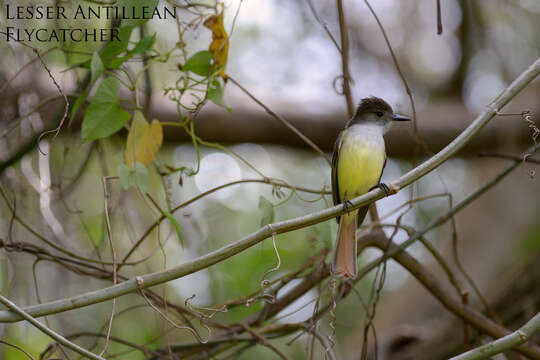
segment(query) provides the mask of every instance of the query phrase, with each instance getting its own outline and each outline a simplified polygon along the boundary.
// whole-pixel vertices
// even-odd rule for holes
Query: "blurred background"
[[[6,241],[19,241],[53,249],[28,231],[28,226],[59,247],[88,258],[110,261],[111,251],[105,230],[103,176],[115,176],[124,155],[125,131],[108,139],[81,144],[79,117],[57,137],[47,136],[37,148],[36,136],[53,125],[63,108],[48,74],[37,61],[25,66],[35,55],[25,46],[2,39],[0,81],[0,182],[4,195],[0,207],[0,237],[5,245],[0,255],[1,292],[22,307],[59,299],[110,286],[112,282],[78,274],[45,258],[5,247]],[[164,127],[165,142],[151,168],[149,193],[158,203],[176,207],[210,189],[238,180],[270,178],[315,191],[307,193],[259,183],[244,183],[220,189],[172,213],[182,229],[183,248],[170,222],[163,222],[129,258],[138,264],[124,267],[120,273],[128,278],[172,267],[225,246],[259,229],[266,220],[278,221],[301,216],[333,205],[331,195],[318,195],[331,187],[329,163],[232,83],[225,84],[225,100],[232,112],[208,102],[194,120],[195,133],[207,143],[194,147],[187,133],[172,127]],[[537,0],[491,1],[446,0],[441,2],[443,33],[437,36],[436,1],[380,0],[371,3],[382,23],[414,99],[419,145],[415,142],[412,124],[395,126],[386,138],[389,157],[382,181],[394,180],[448,144],[514,79],[540,56],[540,4]],[[339,42],[339,26],[335,2],[270,0],[248,1],[224,1],[224,22],[231,40],[226,73],[331,155],[333,143],[347,120],[340,53],[324,28]],[[507,328],[518,328],[540,310],[540,252],[540,188],[537,163],[523,163],[499,184],[455,216],[459,260]],[[531,145],[540,107],[540,82],[537,78],[502,111],[518,115],[495,117],[467,147],[412,187],[377,202],[383,224],[393,224],[404,211],[401,223],[419,230],[449,209],[448,196],[432,198],[392,212],[406,201],[435,194],[450,194],[455,205],[513,162],[498,155],[520,156]],[[211,267],[154,289],[171,302],[209,309],[260,290],[263,277],[274,279],[296,270],[323,248],[332,248],[338,225],[332,220],[277,236],[280,267],[268,275],[278,260],[270,239]],[[375,317],[379,359],[444,359],[463,350],[462,324],[400,266],[391,261]],[[398,113],[413,116],[411,103],[379,27],[363,1],[343,1],[348,27],[353,102],[370,95],[385,98]],[[137,293],[118,298],[112,335],[152,349],[165,349],[169,343],[197,343],[190,331],[176,329],[163,337],[167,324],[149,307],[132,308],[146,303]],[[160,215],[138,189],[124,190],[117,181],[109,184],[114,249],[121,260]],[[319,321],[319,332],[332,338],[338,359],[359,359],[366,317],[359,296],[352,294],[337,305],[334,316],[327,315]],[[144,113],[163,122],[178,122],[177,105],[163,92],[179,79],[178,65],[186,61],[179,51],[164,63],[152,64],[144,94],[149,100]],[[110,315],[111,303],[107,302],[47,317],[49,325],[64,335],[103,332]],[[66,94],[74,93],[85,69],[65,70],[100,46],[68,44],[67,51],[50,51],[43,57]],[[329,300],[330,285],[326,282],[312,289],[272,319],[278,324],[299,322],[311,318],[319,299]],[[20,346],[37,358],[51,340],[25,322],[0,325],[3,340]],[[452,227],[448,223],[428,233],[425,239],[440,251],[477,310],[484,309],[453,260]],[[146,34],[156,33],[156,50],[166,52],[179,41],[175,20],[152,19],[143,27]],[[310,342],[305,335],[282,337],[271,342],[292,359],[305,359]],[[195,21],[182,38],[188,55],[207,48],[212,33]],[[454,291],[437,261],[420,242],[408,250],[450,290]],[[250,306],[236,306],[214,317],[228,324],[261,310],[265,302],[256,301]],[[151,358],[113,341],[109,346],[108,358],[135,359]],[[275,359],[277,354],[258,344],[237,355],[239,359]],[[196,13],[179,7],[178,18],[186,25],[208,10],[201,6]],[[368,297],[373,285],[373,272],[357,283],[358,294]],[[20,351],[6,346],[1,349],[2,359],[26,359]],[[379,250],[367,249],[360,258],[360,266],[380,255]],[[195,176],[166,172],[164,168],[199,169]],[[89,348],[96,340],[91,335],[76,340]],[[399,231],[393,239],[398,243],[408,239],[407,232]],[[38,26],[65,28],[61,22],[47,21]],[[61,44],[31,43],[42,51]],[[134,72],[145,66],[138,60],[128,64]],[[1,28],[11,25],[1,10]],[[12,207],[27,226],[13,220]],[[319,348],[313,358],[324,359],[324,350]],[[526,119],[518,114],[528,109],[532,115]],[[24,26],[36,26],[36,20],[27,20]],[[394,228],[384,228],[389,237]]]

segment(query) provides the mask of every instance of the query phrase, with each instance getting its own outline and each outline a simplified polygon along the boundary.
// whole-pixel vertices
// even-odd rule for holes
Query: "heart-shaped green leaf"
[[[207,98],[217,105],[226,108],[229,113],[232,113],[232,108],[228,107],[224,100],[223,88],[221,86],[218,80],[215,80],[208,89]]]
[[[182,68],[183,71],[189,71],[201,76],[208,76],[210,72],[212,65],[211,63],[213,58],[211,52],[204,50],[206,51],[200,51],[196,53],[188,59]]]
[[[110,77],[103,80],[99,86],[92,100],[85,113],[82,124],[82,138],[84,142],[107,137],[115,133],[123,127],[129,120],[131,116],[128,112],[122,109],[119,105],[119,83],[117,79]]]

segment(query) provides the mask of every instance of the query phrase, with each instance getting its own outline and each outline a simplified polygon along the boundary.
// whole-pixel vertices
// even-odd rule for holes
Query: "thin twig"
[[[318,153],[331,165],[331,163],[324,151],[323,151],[312,141],[293,125],[288,121],[276,113],[261,101],[258,99],[250,92],[238,82],[233,78],[228,75],[228,80],[234,84],[255,102],[263,108],[268,114],[282,123],[299,137],[309,146]]]
[[[465,269],[465,268],[461,262],[458,251],[458,243],[457,228],[454,216],[451,216],[452,238],[452,253],[456,266],[461,274],[463,275],[467,282],[472,288],[474,292],[484,307],[486,311],[492,318],[497,323],[502,326],[502,322],[491,307],[483,295],[476,283],[472,277]],[[465,340],[464,344],[465,346],[465,350],[469,350],[467,349],[468,343],[467,326],[465,323]],[[462,299],[465,305],[467,302],[467,293],[462,293]],[[449,207],[452,208],[453,206],[452,201],[452,197],[449,197]]]
[[[442,22],[441,5],[440,0],[436,0],[437,16],[437,34],[440,35],[442,34],[443,30]]]
[[[364,310],[365,314],[367,318],[369,313],[369,308],[367,303],[365,302],[360,293],[354,286],[350,287],[350,288],[352,292],[353,291],[359,300]],[[372,331],[373,336],[374,340],[374,350],[375,358],[377,357],[378,351],[378,343],[375,325],[371,319],[369,319],[368,323],[369,327]]]
[[[449,360],[477,360],[486,359],[507,350],[512,349],[524,343],[531,338],[533,334],[540,330],[540,313],[537,313],[534,317],[527,322],[524,326],[514,332],[494,341],[476,348],[452,358]]]
[[[518,162],[525,161],[523,162],[528,162],[534,164],[540,165],[540,160],[532,158],[525,158],[513,155],[501,153],[491,152],[481,152],[476,155],[479,157],[485,157],[498,158],[510,160]]]
[[[281,181],[267,178],[262,179],[245,179],[231,182],[215,187],[196,196],[178,205],[170,211],[171,214],[219,190],[235,185],[247,183],[259,183],[268,184],[281,187],[288,188],[294,191],[299,191],[316,194],[330,194],[332,193],[323,189],[320,190],[310,189],[302,187],[298,187],[290,185]],[[118,266],[118,269],[129,263],[127,261],[136,250],[157,226],[162,221],[167,217],[163,214],[159,219],[150,226],[136,243],[131,248],[124,257],[124,258]]]
[[[235,27],[238,16],[243,3],[243,0],[240,0],[234,16],[233,19],[229,33],[228,37],[229,39],[232,37]]]
[[[182,326],[177,324],[151,302],[149,298],[145,294],[143,287],[144,280],[140,277],[136,277],[136,281],[138,286],[139,293],[151,308],[157,312],[165,321],[174,327],[181,330],[186,330],[190,331],[199,342],[203,344],[209,340],[207,339],[202,339],[198,333],[192,328],[188,326]]]
[[[90,258],[85,257],[77,254],[69,250],[64,247],[60,246],[49,240],[43,236],[29,225],[18,215],[14,211],[8,199],[6,194],[0,185],[0,195],[4,200],[9,209],[12,213],[15,220],[21,225],[29,232],[40,240],[46,243],[47,245],[64,254],[75,259],[91,263],[95,263],[105,265],[112,265],[112,263],[104,262]]]
[[[352,118],[354,114],[354,109],[353,98],[350,83],[352,82],[352,78],[350,74],[349,63],[349,48],[348,31],[343,6],[342,0],[337,0],[336,4],[337,8],[340,32],[341,44],[341,61],[342,65],[343,93],[345,98],[347,107],[348,118]],[[379,221],[379,216],[375,202],[369,206],[369,213],[372,221]]]
[[[520,116],[523,121],[527,123],[528,127],[531,131],[531,137],[533,144],[537,145],[537,140],[540,135],[540,130],[532,119],[532,114],[530,110],[526,110],[519,113],[502,113],[497,110],[497,115],[502,116]],[[534,169],[528,169],[528,173],[531,178],[534,178],[536,173]],[[523,159],[524,163],[532,154],[527,153],[523,155],[522,161]]]
[[[111,250],[113,266],[113,284],[116,285],[117,283],[117,263],[116,254],[112,237],[111,226],[109,212],[109,207],[110,193],[107,188],[107,182],[111,177],[106,176],[102,178],[104,195],[104,211],[106,223],[106,227],[109,244]],[[106,351],[108,347],[115,312],[116,298],[112,298],[112,303],[111,312],[108,324],[104,348],[102,350],[98,356],[102,356]]]
[[[280,269],[281,265],[281,260],[278,249],[277,250],[276,239],[276,233],[272,234],[272,243],[277,260],[277,264],[272,268],[268,270],[263,274],[261,282],[261,287],[263,288],[267,287],[270,283],[270,281],[266,279],[267,276],[272,273]]]
[[[451,295],[446,293],[433,276],[424,266],[406,252],[401,252],[393,255],[394,259],[401,265],[429,290],[429,292],[439,300],[443,306],[465,320],[478,329],[495,338],[505,336],[511,332],[500,326],[470,307],[461,303],[461,300],[455,299]],[[532,358],[536,359],[540,359],[540,349],[537,345],[531,344],[528,346],[522,346],[515,349]],[[372,244],[383,250],[386,246],[384,239],[371,237]],[[395,244],[391,244],[392,249],[398,248]]]
[[[39,289],[37,275],[36,268],[38,264],[42,259],[38,258],[33,262],[32,271],[33,279],[36,296],[38,303],[41,303],[41,299]],[[64,347],[59,344],[59,348],[62,353],[65,357],[66,359],[70,360],[69,356],[66,352],[64,348]],[[45,323],[47,327],[51,327],[50,325],[47,317],[44,317]]]
[[[325,357],[328,356],[330,360],[336,360],[337,358],[332,347],[328,344],[326,340],[316,329],[311,329],[308,325],[304,326],[305,331],[311,333],[320,343],[323,348],[327,350],[325,353]]]
[[[337,8],[340,32],[341,44],[341,57],[342,67],[343,89],[343,94],[345,98],[347,107],[347,111],[349,118],[353,116],[354,112],[354,107],[352,95],[350,85],[352,78],[350,74],[349,65],[349,54],[348,31],[345,18],[343,6],[343,0],[337,0],[336,4]]]
[[[17,345],[6,342],[7,341],[0,340],[0,343],[10,347],[12,347],[20,351],[26,355],[29,359],[34,360],[34,358],[26,351],[21,347]]]
[[[148,64],[148,58],[143,54],[142,60],[143,64],[142,64],[144,71],[145,91],[145,95],[144,114],[147,118],[149,113],[152,99],[153,90],[152,87],[152,81],[151,77],[150,68]],[[140,32],[140,39],[144,38],[146,25],[145,22],[139,26]]]
[[[42,150],[39,147],[39,143],[44,136],[50,133],[55,133],[54,138],[56,138],[60,131],[64,123],[68,116],[69,106],[69,101],[67,97],[60,86],[42,57],[42,54],[34,47],[26,43],[15,38],[11,34],[1,31],[0,30],[0,34],[5,35],[7,39],[13,40],[26,47],[32,50],[48,74],[53,83],[64,100],[65,103],[64,112],[59,124],[55,129],[42,132],[38,138],[37,142],[39,151],[44,154]],[[46,54],[50,51],[48,50],[43,54]]]
[[[117,343],[133,348],[130,351],[138,350],[145,355],[161,355],[161,353],[150,349],[145,348],[145,347],[118,337],[110,336],[110,340]],[[81,337],[91,337],[102,338],[107,336],[101,333],[88,332],[86,331],[84,332],[77,333],[66,336],[70,339],[73,339]],[[147,305],[142,305],[145,306]]]
[[[431,230],[447,222],[455,214],[460,211],[498,183],[511,172],[520,164],[516,162],[505,169],[498,174],[487,183],[464,199],[459,203],[444,214],[434,219],[423,229],[414,233],[409,239],[402,243],[390,252],[389,251],[388,256],[394,256],[405,249]],[[359,277],[363,274],[367,273],[377,266],[385,257],[380,257],[367,265],[359,272]],[[530,150],[531,153],[540,148],[540,144],[539,144]]]
[[[325,258],[329,252],[328,248],[324,248],[314,255],[310,257],[307,261],[296,270],[294,272],[288,273],[279,278],[269,282],[267,286],[273,285],[279,283],[276,287],[276,291],[282,288],[292,280],[296,278],[302,273],[306,270],[314,266],[318,266]],[[260,288],[255,291],[246,295],[226,301],[217,305],[212,306],[215,307],[232,307],[240,305],[245,305],[246,302],[253,303],[254,299],[262,299],[264,300],[268,297],[265,295],[259,295],[261,290]]]
[[[8,80],[0,87],[0,94],[6,90],[10,83],[14,81],[25,69],[40,59],[37,55],[36,57],[35,57],[24,65]],[[57,49],[56,47],[52,47],[45,51],[41,54],[41,57],[43,57],[49,53],[53,50]],[[6,33],[1,33],[4,34]]]
[[[402,71],[396,56],[390,42],[383,25],[378,16],[370,4],[368,0],[364,0],[365,3],[375,19],[383,36],[387,46],[396,69],[405,89],[410,101],[412,113],[413,132],[414,140],[417,146],[421,143],[418,135],[417,120],[415,103],[413,97],[412,92]],[[415,153],[418,151],[415,149]]]
[[[289,360],[291,359],[287,356],[280,350],[268,341],[265,337],[258,333],[250,327],[244,323],[240,323],[242,327],[256,339],[259,343],[275,352],[279,357],[285,360]]]
[[[337,279],[333,276],[329,281],[328,285],[330,290],[331,296],[330,294],[329,313],[330,318],[328,325],[331,330],[330,334],[326,336],[328,343],[324,350],[325,350],[325,355],[332,351],[335,346],[336,342],[335,342],[334,338],[336,331],[336,319],[335,310],[337,306],[336,293],[336,289]]]
[[[323,28],[335,46],[337,50],[341,53],[341,49],[340,46],[335,38],[331,32],[327,24],[324,22],[322,20],[319,16],[312,2],[312,0],[307,0],[307,2],[312,13],[316,20]]]
[[[87,358],[97,360],[106,360],[100,356],[94,354],[68,340],[59,334],[50,329],[42,324],[4,296],[0,295],[0,302],[12,311],[33,325],[41,331],[55,340],[59,343]]]

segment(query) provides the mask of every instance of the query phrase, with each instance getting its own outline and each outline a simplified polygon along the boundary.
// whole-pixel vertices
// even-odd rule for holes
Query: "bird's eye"
[[[383,116],[383,112],[379,111],[378,110],[375,114],[380,118]]]

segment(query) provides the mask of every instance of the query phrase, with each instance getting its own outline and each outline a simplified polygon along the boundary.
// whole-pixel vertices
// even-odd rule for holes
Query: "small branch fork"
[[[45,131],[39,135],[37,142],[39,151],[44,154],[42,150],[39,147],[39,143],[43,137],[51,133],[54,133],[54,138],[57,137],[64,123],[68,116],[69,108],[69,101],[66,95],[59,84],[44,60],[41,53],[34,47],[25,43],[24,41],[20,41],[15,38],[6,32],[0,31],[0,34],[4,35],[11,40],[15,41],[24,46],[32,50],[36,57],[40,62],[46,71],[49,77],[58,91],[60,95],[63,99],[65,103],[64,110],[62,117],[58,126],[54,129]],[[4,84],[0,90],[0,93],[4,91],[11,80]],[[50,49],[43,53],[43,55],[48,54],[52,49]],[[19,72],[14,76],[16,77],[20,72]],[[33,61],[28,64],[29,66]]]
[[[109,210],[109,201],[111,196],[107,186],[107,181],[113,177],[106,176],[102,178],[104,197],[104,211],[106,224],[107,234],[108,239],[111,250],[113,266],[113,284],[116,285],[118,280],[117,279],[117,259],[112,236],[111,224]],[[104,347],[98,356],[103,356],[106,352],[108,347],[114,318],[116,303],[116,298],[112,298],[112,303],[111,312],[107,328],[107,332]]]
[[[72,350],[89,359],[98,360],[106,360],[100,356],[93,354],[95,353],[90,352],[65,338],[42,324],[22,309],[12,302],[6,298],[0,295],[0,302],[14,313],[17,314],[41,331],[49,336],[55,340],[59,343]]]
[[[486,344],[455,357],[454,357],[449,360],[476,360],[487,359],[495,355],[523,344],[533,336],[536,332],[540,331],[540,313],[537,313],[534,317],[527,322],[524,326],[514,332],[487,344]]]

